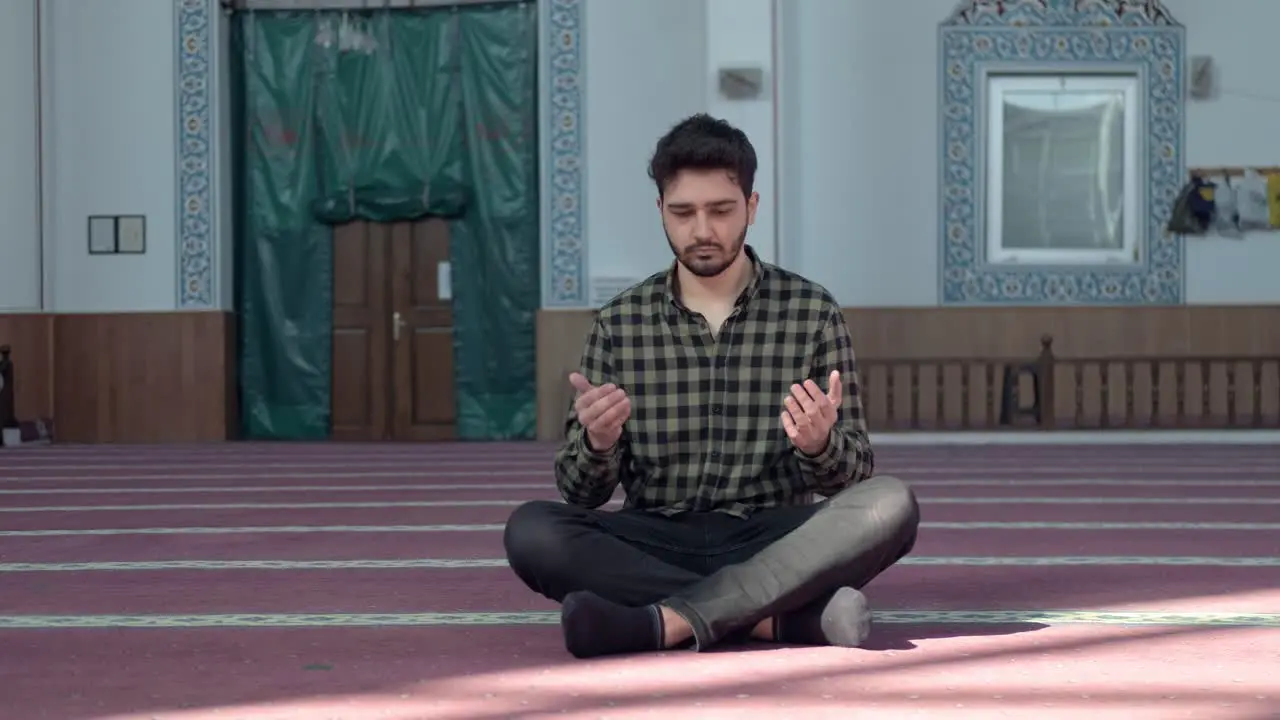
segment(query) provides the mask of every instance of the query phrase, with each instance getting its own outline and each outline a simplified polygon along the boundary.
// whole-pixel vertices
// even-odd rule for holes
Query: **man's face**
[[[697,277],[713,277],[719,275],[732,265],[742,251],[748,228],[754,221],[758,198],[757,192],[747,198],[729,173],[722,170],[684,170],[677,175],[658,202],[664,228],[670,247],[678,262]]]

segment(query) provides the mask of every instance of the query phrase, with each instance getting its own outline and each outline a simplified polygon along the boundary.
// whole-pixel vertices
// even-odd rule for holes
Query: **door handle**
[[[393,337],[394,342],[400,340],[401,329],[407,324],[403,319],[400,312],[397,311],[393,313],[392,321]]]

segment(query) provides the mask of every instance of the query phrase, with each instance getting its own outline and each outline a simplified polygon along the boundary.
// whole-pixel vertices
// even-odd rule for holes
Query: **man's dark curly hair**
[[[745,133],[727,122],[703,113],[699,113],[681,121],[659,139],[650,162],[649,175],[656,185],[660,197],[665,195],[665,190],[679,172],[686,169],[727,171],[742,189],[744,196],[750,196],[753,190],[754,178],[757,168],[757,154]]]

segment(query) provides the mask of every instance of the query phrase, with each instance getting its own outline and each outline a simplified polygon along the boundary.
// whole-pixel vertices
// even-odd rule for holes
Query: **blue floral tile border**
[[[547,177],[543,186],[545,215],[542,235],[543,307],[581,307],[587,305],[587,251],[584,233],[585,212],[584,185],[585,159],[583,127],[585,108],[583,61],[584,0],[544,0],[546,72],[549,95],[544,98],[543,114],[549,116],[543,147]]]
[[[217,307],[216,283],[218,250],[214,234],[215,200],[214,192],[213,117],[215,78],[212,45],[217,0],[178,0],[176,8],[176,110],[177,136],[176,160],[177,206],[176,210],[177,308],[184,310],[213,309]]]
[[[940,85],[939,296],[942,305],[1173,305],[1185,302],[1184,250],[1181,238],[1164,233],[1168,215],[1185,178],[1183,85],[1185,32],[1157,0],[965,0],[940,27],[939,68]],[[987,264],[979,229],[985,201],[979,168],[982,76],[986,73],[1066,65],[1087,69],[1121,65],[1137,69],[1144,90],[1146,199],[1143,263],[1118,269],[1099,266],[1010,266]]]

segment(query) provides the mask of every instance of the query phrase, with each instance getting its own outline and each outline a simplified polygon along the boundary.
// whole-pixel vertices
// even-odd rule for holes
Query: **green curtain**
[[[310,439],[327,437],[330,423],[332,304],[332,226],[352,221],[397,222],[432,216],[450,219],[459,435],[473,439],[508,439],[534,436],[534,316],[538,302],[538,197],[536,115],[536,6],[530,2],[427,10],[283,12],[240,12],[233,27],[238,87],[237,256],[242,428],[249,438]]]
[[[535,3],[525,3],[481,12],[460,11],[461,102],[464,108],[468,174],[475,187],[472,209],[452,224],[452,250],[459,435],[476,439],[532,439],[536,429],[535,350],[535,315],[540,302],[540,251],[537,146],[537,28]]]
[[[306,14],[238,15],[236,41],[243,90],[240,97],[243,147],[235,154],[242,159],[236,236],[238,323],[239,328],[242,429],[246,436],[303,439],[327,437],[329,424],[330,348],[332,329],[332,246],[330,229],[317,221],[310,207],[320,191],[315,159],[319,153],[317,75],[312,72],[316,18]]]

